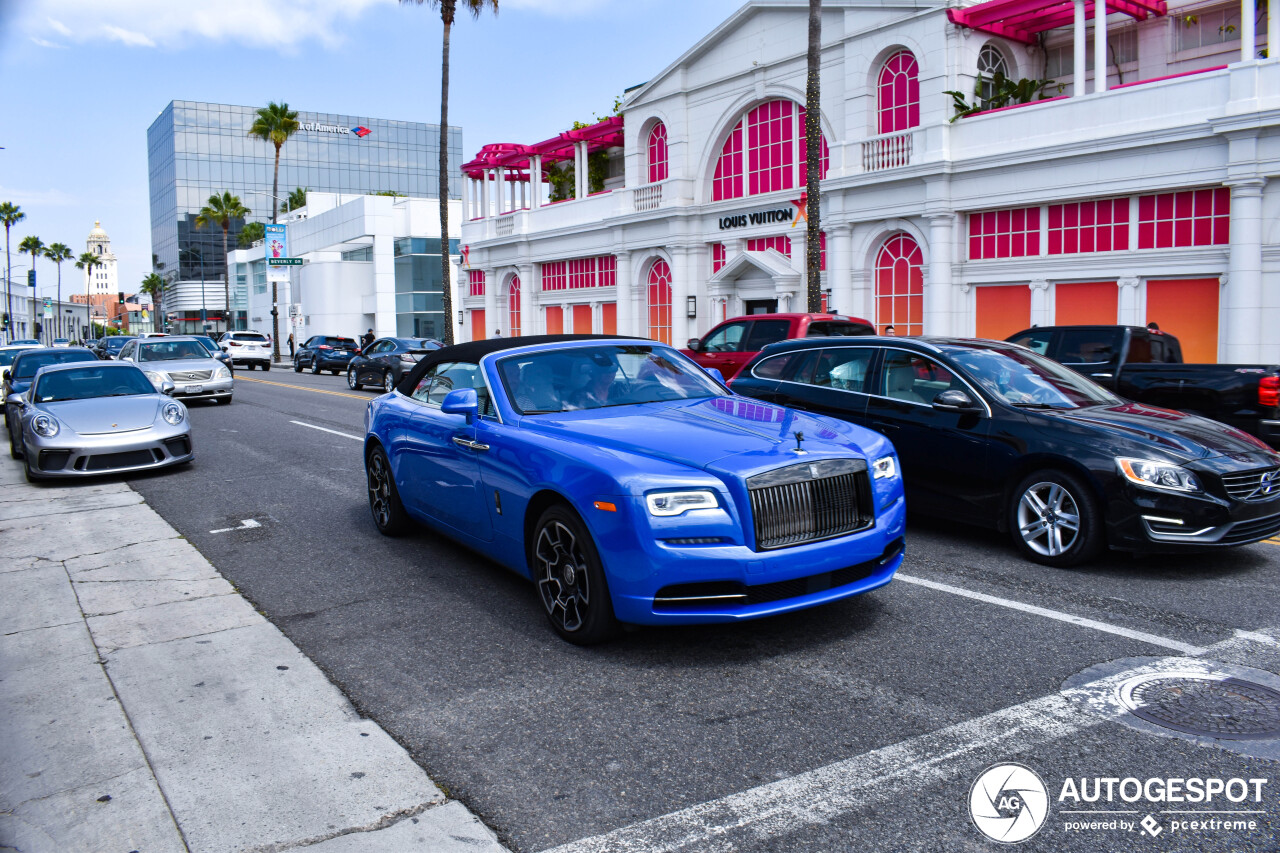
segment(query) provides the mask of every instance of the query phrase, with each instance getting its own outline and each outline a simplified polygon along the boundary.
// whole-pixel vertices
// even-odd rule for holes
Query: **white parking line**
[[[241,521],[240,526],[211,530],[210,533],[216,533],[231,532],[241,530],[260,528],[261,524],[253,519],[246,519]]]
[[[1197,656],[1205,653],[1205,648],[1152,634],[1102,622],[1051,609],[977,592],[954,586],[904,574],[900,572],[895,575],[896,580],[1019,611],[1119,636],[1178,651],[1186,655]]]
[[[290,423],[339,436],[363,442],[364,438],[360,436],[350,434],[295,420],[291,420]]]

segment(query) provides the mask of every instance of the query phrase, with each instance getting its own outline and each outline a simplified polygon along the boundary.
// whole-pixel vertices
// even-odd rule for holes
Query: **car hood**
[[[1045,421],[1075,425],[1087,431],[1084,439],[1096,446],[1098,438],[1113,439],[1114,445],[1111,449],[1121,455],[1138,451],[1133,442],[1145,443],[1180,461],[1206,460],[1221,457],[1253,464],[1275,463],[1277,455],[1250,436],[1231,427],[1203,417],[1168,409],[1129,402],[1120,404],[1061,411],[1033,411],[1044,427],[1050,426]]]
[[[726,475],[744,477],[785,465],[831,457],[848,457],[856,452],[865,455],[889,444],[882,437],[845,423],[737,396],[643,404],[525,417],[520,427],[597,447],[662,459]],[[802,454],[796,453],[796,432],[803,433]]]
[[[38,408],[54,416],[59,422],[82,435],[122,432],[150,427],[154,424],[159,410],[158,405],[163,398],[158,395],[149,394],[124,397],[108,397],[73,400],[40,404]]]
[[[215,370],[221,366],[221,362],[212,356],[208,358],[200,359],[181,359],[164,361],[144,362],[138,362],[137,365],[141,370],[167,373]]]

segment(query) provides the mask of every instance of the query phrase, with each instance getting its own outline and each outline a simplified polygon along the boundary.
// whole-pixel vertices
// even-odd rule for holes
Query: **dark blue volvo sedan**
[[[391,392],[371,401],[366,418],[366,469],[371,510],[377,527],[388,536],[404,533],[415,519],[533,580],[553,628],[568,641],[586,645],[611,637],[620,623],[673,624],[743,620],[804,608],[858,594],[887,584],[903,560],[905,510],[898,461],[889,440],[859,426],[738,397],[676,350],[654,341],[584,336],[549,336],[479,341],[433,351]]]

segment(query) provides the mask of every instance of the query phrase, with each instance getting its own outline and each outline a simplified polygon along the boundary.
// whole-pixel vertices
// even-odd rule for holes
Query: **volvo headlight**
[[[895,456],[886,456],[875,460],[871,466],[874,479],[892,479],[898,476]]]
[[[59,425],[55,418],[44,414],[35,416],[32,421],[32,428],[35,433],[44,437],[52,437],[57,435],[60,429]]]
[[[1199,481],[1193,473],[1182,467],[1168,463],[1141,459],[1118,457],[1116,461],[1121,472],[1126,479],[1135,484],[1144,487],[1183,492],[1199,492],[1201,488]]]
[[[231,372],[225,365],[221,365],[214,371],[214,379],[221,380],[231,378]]]
[[[181,423],[184,418],[184,411],[182,406],[174,402],[170,402],[165,404],[162,410],[162,416],[167,423],[174,425]]]
[[[144,371],[144,374],[153,385],[158,392],[162,387],[167,378],[163,373],[155,371]]]
[[[670,491],[650,493],[644,497],[649,511],[652,515],[662,517],[676,516],[690,510],[717,508],[719,504],[714,493],[708,490],[688,490],[684,491]]]

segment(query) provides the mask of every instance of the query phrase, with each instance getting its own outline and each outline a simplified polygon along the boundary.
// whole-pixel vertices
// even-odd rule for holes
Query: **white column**
[[[690,283],[690,274],[689,251],[686,246],[670,247],[672,258],[672,327],[671,332],[673,345],[682,348],[690,336],[689,332],[690,322],[687,318],[686,296],[691,292]]]
[[[529,207],[528,200],[528,181],[523,181],[519,183],[519,194],[520,198],[519,209],[525,209]]]
[[[588,193],[587,160],[587,143],[575,143],[575,184],[576,198],[581,199],[586,197]]]
[[[1280,58],[1280,9],[1273,11],[1268,7],[1267,54],[1269,59],[1275,59]]]
[[[1053,324],[1053,318],[1050,309],[1048,294],[1049,282],[1043,279],[1030,281],[1031,295],[1031,325],[1036,326],[1047,326]]]
[[[489,170],[485,168],[481,171],[480,190],[480,218],[488,218],[490,214],[489,199]]]
[[[617,315],[616,322],[618,335],[634,335],[639,334],[641,330],[634,328],[633,295],[633,285],[630,253],[626,251],[615,252],[616,262],[616,305]]]
[[[531,208],[535,209],[542,206],[542,174],[543,176],[541,155],[531,155],[530,162]]]
[[[1095,0],[1094,33],[1094,66],[1095,92],[1106,92],[1108,87],[1108,81],[1107,20],[1106,0]]]
[[[1229,271],[1227,285],[1224,290],[1226,308],[1223,312],[1223,332],[1219,337],[1224,360],[1229,363],[1250,362],[1260,358],[1262,339],[1262,314],[1263,296],[1261,266],[1262,224],[1262,192],[1264,181],[1255,179],[1231,184]]]
[[[536,335],[542,333],[534,297],[537,286],[536,282],[537,264],[527,264],[518,268],[521,282],[520,299],[521,321],[521,330],[522,336]]]
[[[1116,322],[1121,325],[1145,326],[1145,318],[1140,310],[1138,297],[1139,291],[1139,279],[1132,276],[1122,276],[1118,280],[1117,318]]]
[[[828,305],[845,314],[856,314],[857,310],[854,305],[851,279],[852,227],[848,224],[839,224],[829,230],[829,261],[827,275],[827,283],[832,292]]]
[[[873,288],[870,283],[871,275],[870,270],[855,267],[850,270],[850,287],[852,295],[852,302],[849,310],[845,313],[868,320],[879,330]]]
[[[470,211],[472,206],[471,193],[471,179],[464,175],[463,180],[463,222],[468,221],[471,217]]]
[[[925,335],[948,335],[953,333],[951,312],[952,294],[952,270],[954,213],[925,214],[930,224],[928,279],[924,289],[924,308],[923,329]]]
[[[1087,20],[1085,0],[1074,0],[1074,52],[1073,81],[1073,96],[1081,96],[1087,94],[1087,60],[1086,51],[1087,29]]]
[[[495,207],[494,216],[500,216],[506,212],[506,206],[507,202],[506,193],[506,176],[505,169],[498,167],[495,173],[496,185],[495,194]]]
[[[1241,0],[1241,23],[1240,30],[1242,42],[1241,47],[1241,61],[1253,61],[1256,57],[1256,0]]]
[[[502,327],[498,312],[499,272],[494,269],[487,269],[485,273],[485,288],[484,299],[485,325],[482,331],[482,335],[484,339],[491,337],[494,330]]]

